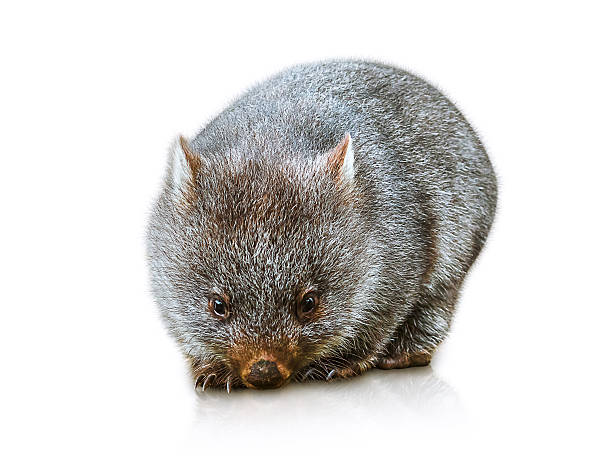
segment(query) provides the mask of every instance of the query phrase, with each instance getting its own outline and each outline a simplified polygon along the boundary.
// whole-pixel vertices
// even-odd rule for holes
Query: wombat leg
[[[453,285],[450,290],[439,290],[435,292],[428,291],[421,297],[412,309],[405,322],[399,327],[384,351],[378,357],[377,368],[388,369],[424,366],[430,363],[432,354],[446,336],[450,327],[457,293],[456,289]]]

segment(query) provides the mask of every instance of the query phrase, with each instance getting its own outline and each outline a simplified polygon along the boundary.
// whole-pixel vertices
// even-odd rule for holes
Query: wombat
[[[279,387],[293,380],[342,378],[359,374],[373,367],[387,369],[426,365],[448,332],[462,281],[483,246],[494,216],[497,196],[496,177],[481,141],[457,108],[434,87],[406,71],[382,64],[362,61],[330,61],[293,67],[252,88],[206,125],[192,141],[179,136],[171,150],[165,184],[151,214],[147,241],[152,291],[168,329],[189,361],[196,388],[245,386],[258,389]]]

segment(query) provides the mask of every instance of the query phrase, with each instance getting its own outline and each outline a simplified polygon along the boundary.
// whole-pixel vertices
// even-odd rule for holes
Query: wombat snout
[[[256,388],[264,389],[269,388],[276,388],[281,386],[286,379],[281,373],[276,363],[272,361],[262,359],[257,361],[252,364],[246,378],[247,382]]]

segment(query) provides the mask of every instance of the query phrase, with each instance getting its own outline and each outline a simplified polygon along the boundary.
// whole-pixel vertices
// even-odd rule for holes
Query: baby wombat
[[[148,233],[148,254],[153,293],[169,330],[189,360],[196,388],[212,386],[262,388],[277,388],[292,380],[327,379],[356,375],[372,367],[387,369],[426,365],[448,332],[462,280],[484,245],[496,208],[496,177],[480,140],[455,106],[436,89],[411,73],[382,64],[358,61],[334,61],[292,67],[250,90],[214,119],[191,141],[179,137],[172,148],[164,187],[151,215]]]

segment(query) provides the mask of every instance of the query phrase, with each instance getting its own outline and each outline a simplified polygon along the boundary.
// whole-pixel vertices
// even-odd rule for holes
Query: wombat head
[[[275,387],[283,384],[294,374],[320,358],[340,353],[364,321],[354,310],[365,297],[361,283],[368,274],[367,245],[360,205],[361,199],[354,186],[352,140],[347,134],[335,147],[314,157],[294,155],[260,156],[247,153],[196,153],[187,141],[180,138],[172,148],[166,185],[152,213],[148,236],[148,252],[153,291],[169,329],[191,360],[221,364],[232,378],[249,387]]]

